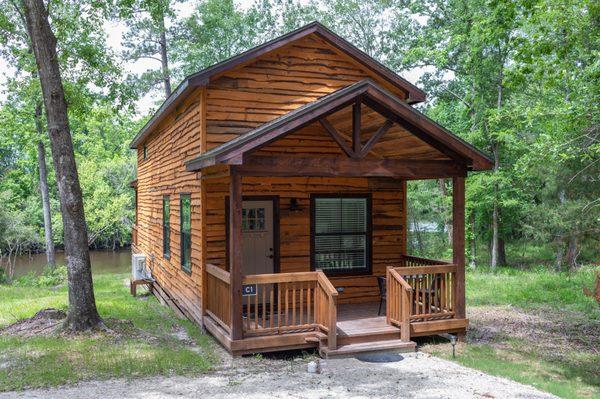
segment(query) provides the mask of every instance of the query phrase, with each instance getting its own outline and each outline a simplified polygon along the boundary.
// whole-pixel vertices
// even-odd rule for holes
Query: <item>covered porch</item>
[[[213,149],[187,163],[188,170],[196,171],[203,184],[202,204],[223,204],[218,210],[210,206],[203,210],[203,235],[209,238],[203,243],[202,310],[204,326],[234,355],[316,347],[325,357],[374,350],[411,350],[415,345],[411,337],[444,333],[464,333],[468,323],[465,312],[464,241],[465,179],[469,169],[481,169],[489,165],[489,160],[465,143],[370,81],[363,81],[312,102]],[[453,181],[453,257],[451,262],[414,257],[406,254],[406,180],[448,178]],[[253,199],[272,199],[275,224],[272,230],[274,238],[270,253],[275,265],[272,272],[246,273],[244,242],[250,221],[244,203]],[[318,198],[333,198],[343,203],[345,197],[364,198],[364,207],[345,211],[342,204],[332,212],[364,215],[364,222],[340,232],[338,242],[329,249],[317,239],[321,230],[327,231],[333,221],[319,222]],[[380,299],[385,300],[379,312]]]

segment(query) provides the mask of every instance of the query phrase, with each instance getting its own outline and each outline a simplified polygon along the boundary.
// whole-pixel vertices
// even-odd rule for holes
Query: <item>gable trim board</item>
[[[199,156],[185,163],[187,171],[196,171],[206,167],[221,164],[242,165],[245,155],[286,135],[354,103],[358,98],[376,111],[397,123],[422,140],[470,170],[490,170],[494,163],[488,156],[421,113],[369,79],[365,79],[357,83],[338,90],[266,123],[251,131],[210,150]]]
[[[313,22],[305,26],[207,68],[185,78],[172,94],[167,98],[151,118],[132,140],[130,148],[135,149],[170,112],[188,95],[197,87],[206,86],[211,79],[227,71],[247,63],[265,54],[285,46],[314,33],[334,47],[346,54],[357,62],[407,94],[407,103],[416,103],[425,101],[426,96],[423,91],[365,53],[318,22]]]

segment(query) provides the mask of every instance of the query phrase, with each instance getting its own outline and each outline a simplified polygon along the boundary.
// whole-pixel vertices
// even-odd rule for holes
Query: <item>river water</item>
[[[127,250],[111,251],[90,251],[90,255],[93,273],[122,273],[131,271],[131,252],[128,248]],[[22,276],[31,272],[40,273],[46,264],[46,257],[44,253],[19,256],[16,259],[14,277]],[[56,252],[56,264],[66,265],[64,252]]]

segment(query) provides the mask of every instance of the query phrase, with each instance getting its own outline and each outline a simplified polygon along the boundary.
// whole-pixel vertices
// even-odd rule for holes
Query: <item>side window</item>
[[[144,143],[143,148],[143,160],[146,160],[148,155],[146,143],[145,145]]]
[[[170,256],[170,200],[169,196],[164,196],[163,199],[163,257],[169,260]]]
[[[182,269],[190,273],[191,271],[191,203],[189,194],[182,194],[180,197],[180,220],[181,264]]]

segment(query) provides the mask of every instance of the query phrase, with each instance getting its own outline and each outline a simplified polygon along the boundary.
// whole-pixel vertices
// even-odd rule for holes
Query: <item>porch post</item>
[[[455,317],[461,319],[466,318],[465,291],[465,177],[453,177],[453,231],[452,235],[453,243],[453,263],[457,266],[457,270],[455,278]]]
[[[242,300],[241,296],[242,284],[242,238],[241,234],[242,214],[242,187],[241,176],[234,166],[231,166],[231,174],[229,204],[230,211],[229,220],[229,259],[231,306],[231,340],[238,340],[243,338],[242,323]]]

